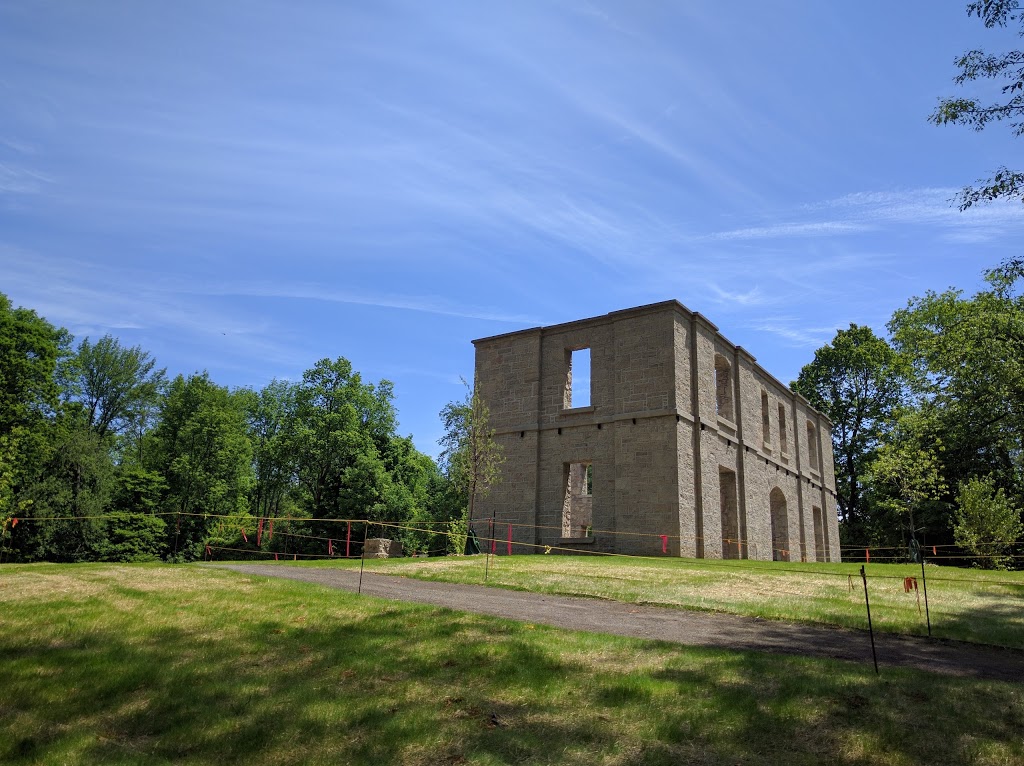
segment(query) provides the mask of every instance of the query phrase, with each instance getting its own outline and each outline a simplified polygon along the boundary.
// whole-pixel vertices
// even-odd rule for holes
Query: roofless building
[[[556,325],[475,340],[477,387],[490,408],[490,422],[505,453],[502,481],[477,503],[476,519],[494,517],[513,526],[514,553],[538,552],[543,546],[627,554],[799,561],[840,561],[834,473],[829,420],[757,364],[750,352],[727,341],[712,322],[674,300]]]

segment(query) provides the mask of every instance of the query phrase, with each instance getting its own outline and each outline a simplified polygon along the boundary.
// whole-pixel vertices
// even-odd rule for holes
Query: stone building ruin
[[[475,340],[477,388],[490,408],[490,423],[505,454],[501,481],[476,503],[476,519],[494,518],[512,525],[513,553],[532,553],[551,548],[649,555],[796,561],[840,561],[834,470],[829,420],[758,365],[750,352],[727,341],[710,321],[674,300],[557,325],[526,330]]]

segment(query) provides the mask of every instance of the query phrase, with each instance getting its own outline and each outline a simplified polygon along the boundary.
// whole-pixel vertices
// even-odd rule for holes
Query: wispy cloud
[[[733,291],[726,290],[714,283],[708,283],[708,287],[717,297],[717,302],[721,303],[746,307],[760,305],[771,302],[763,292],[760,287],[756,286],[745,292]]]
[[[280,285],[244,283],[236,285],[198,289],[190,288],[188,292],[201,295],[239,296],[301,300],[313,300],[354,305],[404,310],[437,315],[530,326],[545,324],[542,320],[527,315],[500,312],[469,304],[453,304],[450,300],[439,297],[412,296],[392,294],[359,293],[299,283]]]
[[[7,163],[0,163],[0,194],[32,194],[40,192],[46,184],[51,183],[51,179],[41,173],[25,168],[17,167]]]
[[[806,319],[795,317],[769,317],[749,323],[748,327],[753,330],[772,334],[782,339],[792,346],[809,349],[816,349],[828,342],[834,337],[838,326],[816,326],[812,327],[804,326]]]
[[[756,240],[786,238],[834,236],[864,231],[869,228],[866,224],[862,224],[840,221],[821,221],[823,222],[789,223],[782,223],[714,232],[698,236],[697,240],[725,241],[734,240]]]

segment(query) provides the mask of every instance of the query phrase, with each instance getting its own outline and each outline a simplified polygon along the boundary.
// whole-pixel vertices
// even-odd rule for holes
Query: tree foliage
[[[890,429],[894,414],[904,397],[906,374],[899,357],[885,340],[876,336],[869,327],[851,324],[849,329],[838,331],[831,343],[817,350],[812,362],[803,367],[792,388],[832,420],[833,453],[836,461],[837,503],[844,534],[853,538],[864,537],[871,520],[871,512],[863,491],[864,478],[880,444]]]
[[[178,375],[172,382],[160,410],[160,421],[155,429],[149,467],[164,476],[168,487],[163,509],[177,513],[173,528],[168,527],[169,542],[175,550],[188,557],[198,556],[207,530],[208,516],[244,517],[247,513],[249,492],[252,482],[252,454],[241,400],[227,389],[217,385],[205,374],[186,377]]]
[[[1002,98],[993,102],[984,102],[974,97],[956,97],[942,98],[929,118],[935,125],[958,124],[980,131],[993,122],[1008,121],[1013,136],[1024,136],[1024,51],[1014,50],[996,54],[977,49],[968,51],[954,60],[959,72],[953,81],[958,85],[981,80],[990,80],[998,83]],[[960,209],[964,210],[979,202],[985,202],[1003,198],[1024,200],[1024,172],[1003,167],[997,169],[989,179],[981,181],[979,186],[965,186],[958,196]],[[1018,0],[978,0],[967,5],[968,15],[980,19],[986,28],[1000,28],[1019,25],[1018,35],[1024,36],[1024,17]]]
[[[940,440],[930,437],[926,424],[915,411],[903,412],[891,437],[879,450],[869,469],[868,481],[871,485],[876,506],[889,514],[906,533],[904,541],[917,539],[920,532],[927,530],[922,514],[932,504],[941,501],[947,488],[941,458],[944,448]]]
[[[894,345],[912,368],[911,385],[936,434],[945,445],[948,484],[953,488],[972,476],[995,475],[1000,484],[1020,495],[1024,432],[1024,299],[1012,293],[1012,286],[989,275],[989,288],[968,297],[956,289],[912,299],[905,308],[895,312],[889,326]]]
[[[1020,510],[1010,502],[1002,488],[997,488],[992,477],[975,477],[961,484],[952,523],[956,544],[977,555],[979,565],[985,568],[1005,568],[1008,562],[1002,555],[1024,532]]]
[[[440,414],[445,432],[440,442],[442,449],[440,460],[443,471],[455,487],[466,495],[467,504],[464,524],[457,521],[453,531],[455,535],[466,533],[468,524],[474,520],[475,503],[478,497],[485,497],[490,488],[501,479],[501,467],[504,461],[501,448],[494,439],[494,430],[490,427],[490,411],[479,390],[479,382],[475,379],[473,389],[463,380],[467,395],[460,401],[451,402],[443,408]]]
[[[138,346],[124,348],[113,336],[105,335],[93,345],[88,338],[82,340],[68,365],[67,377],[70,398],[83,406],[88,427],[102,437],[123,431],[156,405],[166,370],[155,370],[155,360]]]

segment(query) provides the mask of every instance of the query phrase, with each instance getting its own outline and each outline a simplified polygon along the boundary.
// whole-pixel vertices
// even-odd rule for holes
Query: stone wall
[[[723,337],[713,323],[672,300],[575,322],[475,340],[478,387],[491,409],[491,423],[504,450],[503,480],[477,503],[476,519],[495,517],[503,524],[513,523],[516,554],[552,548],[662,555],[661,535],[669,535],[669,555],[800,560],[840,560],[829,421],[755,363],[755,358]],[[589,513],[590,524],[576,523],[565,535],[570,466],[592,465],[594,491],[572,513]],[[583,407],[566,402],[573,350],[591,350],[590,402]],[[720,411],[723,393],[730,398],[728,417]],[[722,518],[723,496],[733,509]]]

